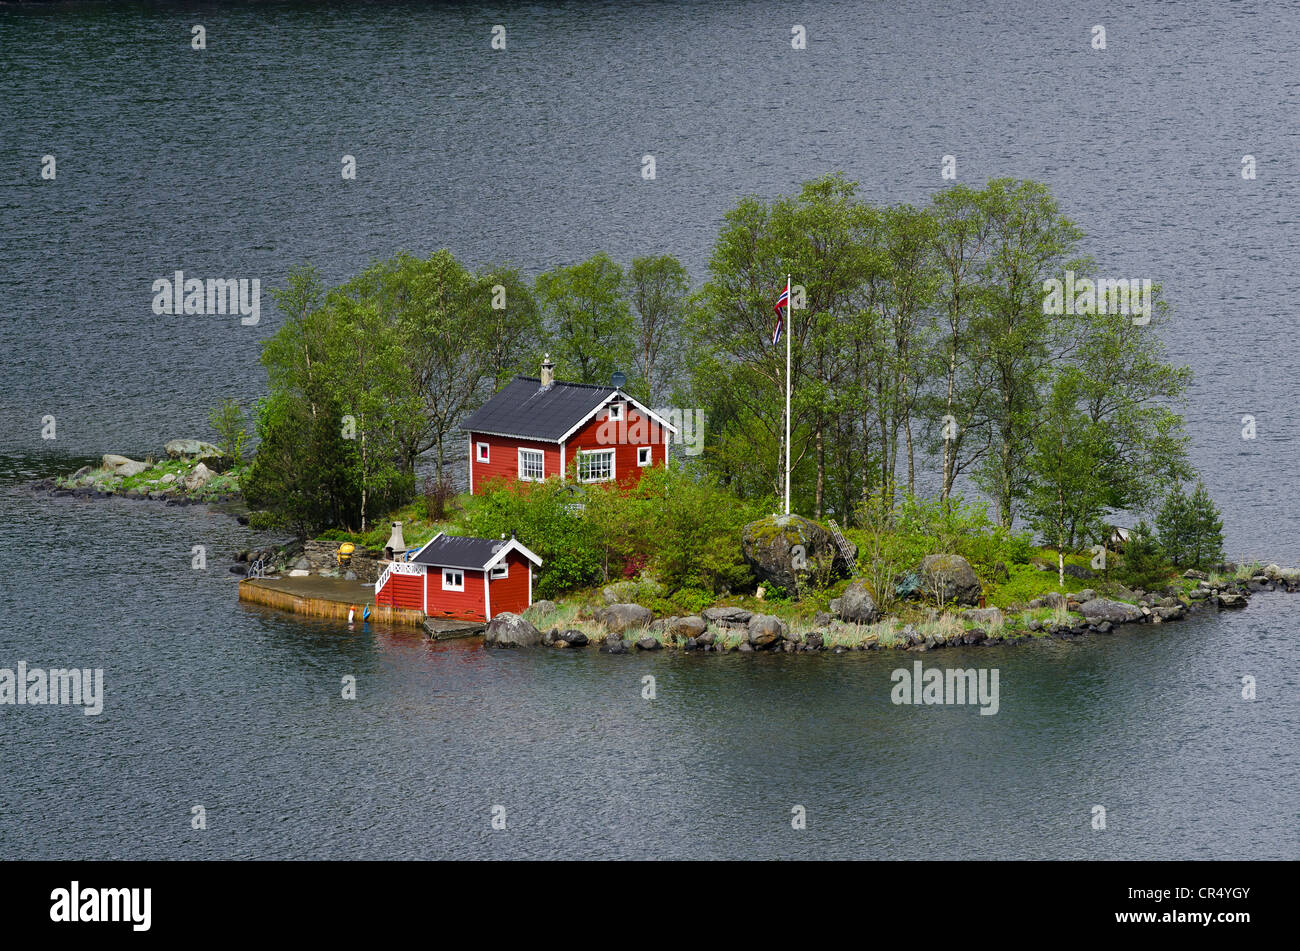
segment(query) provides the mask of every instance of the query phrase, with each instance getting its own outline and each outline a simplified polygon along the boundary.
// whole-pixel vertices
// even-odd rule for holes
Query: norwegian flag
[[[785,308],[788,312],[789,302],[789,288],[787,287],[782,293],[775,305],[774,310],[777,315],[777,322],[772,335],[772,344],[776,345],[780,340],[784,331],[784,315],[781,309]]]

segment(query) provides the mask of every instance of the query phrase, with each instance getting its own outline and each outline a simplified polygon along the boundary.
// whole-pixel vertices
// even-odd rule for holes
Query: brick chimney
[[[549,354],[546,354],[541,365],[541,388],[544,389],[550,388],[554,382],[554,365],[550,359]]]

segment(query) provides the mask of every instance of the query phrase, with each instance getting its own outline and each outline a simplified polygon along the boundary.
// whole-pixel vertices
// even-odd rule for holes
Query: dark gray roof
[[[610,385],[599,385],[559,382],[542,391],[539,378],[518,376],[505,386],[477,411],[463,420],[459,426],[466,431],[556,442],[600,405],[615,389]]]
[[[440,567],[447,567],[467,569],[481,569],[492,558],[494,554],[509,543],[509,539],[487,539],[471,537],[456,537],[444,535],[433,540],[411,560],[416,563]]]

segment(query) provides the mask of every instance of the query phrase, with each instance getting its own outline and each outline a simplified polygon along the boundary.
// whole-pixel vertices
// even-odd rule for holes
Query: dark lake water
[[[435,645],[408,633],[313,623],[238,605],[225,558],[259,539],[224,514],[123,502],[51,504],[16,487],[106,451],[157,452],[168,437],[203,433],[207,410],[227,394],[248,403],[265,392],[258,347],[278,326],[268,300],[257,327],[230,317],[157,317],[150,310],[152,280],[172,274],[260,278],[265,292],[304,260],[341,280],[377,256],[447,247],[472,264],[506,260],[531,273],[593,254],[678,253],[699,281],[722,214],[744,193],[776,196],[821,173],[843,169],[873,200],[922,202],[940,186],[939,159],[952,153],[967,184],[1002,175],[1044,180],[1083,228],[1106,274],[1158,279],[1176,310],[1166,343],[1197,374],[1187,409],[1193,457],[1224,512],[1230,554],[1298,563],[1297,296],[1300,11],[1272,4],[802,3],[710,3],[424,6],[0,4],[0,455],[0,665],[104,667],[108,697],[98,718],[70,708],[0,707],[0,852],[25,857],[1293,857],[1300,856],[1296,600],[1260,595],[1246,611],[1106,638],[924,656],[926,663],[1000,668],[1001,711],[891,705],[889,672],[915,656],[715,657],[486,652],[471,644]],[[209,570],[190,570],[191,546],[208,546]],[[488,49],[494,23],[507,26],[507,52]],[[808,50],[789,49],[792,24],[807,26]],[[189,49],[191,24],[206,26],[208,50]],[[57,156],[57,180],[40,180],[42,155]],[[190,830],[192,805],[206,806],[208,830]],[[1241,676],[1257,677],[1258,700],[1240,699]],[[357,157],[357,180],[340,179],[341,155]],[[641,179],[641,155],[656,155],[657,180]],[[1088,45],[1095,23],[1108,29],[1104,53]],[[340,699],[342,677],[357,677],[358,699]],[[505,806],[508,831],[491,831],[493,806]],[[1090,828],[1092,806],[1106,806],[1107,830]],[[794,805],[807,807],[807,830],[790,829]],[[1258,439],[1239,438],[1245,414],[1257,418]],[[657,677],[657,700],[641,699],[643,675]],[[43,416],[57,418],[57,440],[41,440]],[[1245,154],[1258,160],[1256,181],[1239,176]]]

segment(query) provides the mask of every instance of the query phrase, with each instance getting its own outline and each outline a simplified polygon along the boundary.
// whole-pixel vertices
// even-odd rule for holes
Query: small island
[[[293,535],[283,546],[238,552],[241,599],[321,616],[425,626],[435,638],[481,632],[492,646],[790,653],[1003,644],[1173,622],[1196,610],[1240,608],[1254,592],[1300,589],[1300,570],[1225,556],[1222,520],[1206,486],[1190,465],[1181,413],[1191,373],[1170,361],[1158,330],[1174,317],[1159,283],[1146,276],[1112,277],[1084,251],[1084,236],[1042,184],[1005,179],[944,189],[924,207],[870,204],[843,175],[827,175],[773,201],[746,197],[726,214],[701,285],[672,254],[637,256],[626,267],[604,253],[527,278],[508,264],[469,268],[444,249],[424,258],[401,252],[330,288],[310,264],[294,268],[273,296],[282,322],[262,350],[270,392],[256,403],[251,433],[241,404],[229,398],[210,417],[215,443],[173,439],[159,461],[115,455],[47,486],[55,495],[122,496],[180,504],[243,500],[249,527]]]

